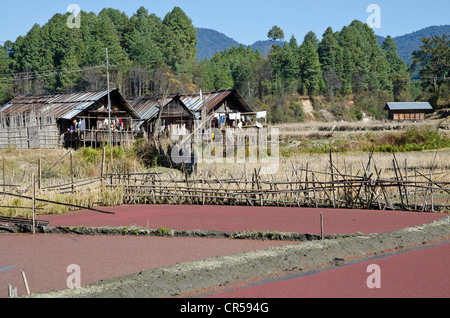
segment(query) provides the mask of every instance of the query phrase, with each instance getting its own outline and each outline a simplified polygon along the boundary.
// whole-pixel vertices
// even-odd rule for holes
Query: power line
[[[98,66],[93,66],[81,68],[71,69],[59,69],[49,70],[38,72],[26,72],[12,73],[8,73],[0,74],[0,81],[4,80],[5,81],[13,81],[21,79],[25,79],[29,80],[41,78],[42,77],[55,75],[65,73],[71,73],[82,72],[90,70],[104,68],[106,65],[100,65]]]

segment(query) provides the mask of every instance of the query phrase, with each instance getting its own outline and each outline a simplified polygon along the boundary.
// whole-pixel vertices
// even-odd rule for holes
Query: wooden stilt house
[[[139,119],[138,115],[121,94],[118,89],[113,89],[108,92],[108,90],[53,94],[28,94],[17,97],[0,109],[0,115],[4,118],[25,118],[48,116],[52,117],[57,126],[58,142],[59,146],[71,147],[75,148],[89,146],[95,147],[104,145],[109,142],[118,145],[130,144],[134,140],[133,131],[133,120]],[[20,124],[26,126],[36,120],[30,120]]]

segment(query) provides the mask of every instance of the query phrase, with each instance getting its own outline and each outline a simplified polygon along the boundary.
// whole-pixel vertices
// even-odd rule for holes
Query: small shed
[[[385,110],[389,111],[388,119],[395,121],[421,121],[425,120],[425,117],[427,113],[433,112],[433,107],[427,102],[388,102],[385,106]]]

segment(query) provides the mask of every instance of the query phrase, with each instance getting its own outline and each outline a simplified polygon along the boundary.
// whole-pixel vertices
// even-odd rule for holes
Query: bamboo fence
[[[272,174],[264,174],[261,167],[249,169],[244,163],[244,171],[229,173],[225,176],[218,177],[215,172],[206,174],[191,175],[173,170],[162,172],[125,172],[105,173],[105,153],[103,156],[100,176],[81,180],[74,177],[75,173],[72,168],[72,157],[70,151],[60,159],[55,165],[59,164],[69,154],[71,170],[70,178],[62,183],[42,186],[40,170],[30,186],[19,189],[17,185],[7,185],[4,178],[1,186],[3,196],[20,196],[26,199],[31,198],[24,195],[31,189],[37,189],[39,193],[72,193],[76,195],[94,184],[98,188],[120,191],[123,195],[123,204],[216,205],[249,206],[304,207],[354,209],[396,210],[426,212],[448,212],[450,200],[450,182],[438,180],[441,172],[421,170],[405,166],[401,168],[394,153],[392,160],[392,171],[389,175],[382,175],[382,169],[378,169],[370,153],[368,162],[355,174],[342,171],[334,164],[331,152],[329,158],[329,166],[327,171],[314,171],[307,166],[298,166],[294,164],[288,169],[283,170],[285,177],[281,178],[279,172],[276,177]]]
[[[262,206],[364,209],[444,212],[448,207],[450,196],[450,182],[434,181],[432,171],[426,174],[415,169],[413,175],[408,175],[408,169],[400,169],[394,154],[393,165],[395,179],[381,176],[381,170],[371,166],[370,162],[363,168],[363,172],[355,175],[343,173],[334,166],[332,157],[330,153],[330,171],[313,171],[307,167],[299,167],[292,165],[291,171],[285,171],[286,178],[276,180],[272,174],[262,174],[261,168],[235,175],[230,174],[226,177],[205,178],[201,176],[189,177],[186,172],[183,178],[177,178],[170,173],[121,173],[108,175],[105,181],[108,188],[122,188],[124,192],[124,204],[174,204]]]

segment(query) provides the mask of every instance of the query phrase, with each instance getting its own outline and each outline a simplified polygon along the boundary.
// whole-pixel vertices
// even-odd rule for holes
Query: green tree
[[[325,81],[325,92],[330,97],[334,97],[336,93],[342,89],[342,81],[341,79],[343,70],[342,59],[342,49],[339,43],[339,32],[333,32],[332,27],[328,27],[322,37],[322,40],[319,44],[318,49],[319,59],[323,73],[324,83]]]
[[[49,88],[54,87],[55,77],[54,73],[48,72],[54,69],[53,60],[53,56],[54,54],[50,46],[48,45],[49,33],[48,27],[42,27],[36,23],[24,37],[19,37],[13,47],[14,52],[13,57],[15,59],[13,72],[26,72],[19,81],[22,81],[21,85],[23,85],[23,92],[44,92]]]
[[[387,62],[378,44],[376,36],[373,31],[368,25],[356,20],[347,27],[343,27],[340,33],[339,42],[342,49],[342,63],[343,69],[342,76],[344,91],[345,93],[360,92],[370,89],[373,90],[389,88],[389,71]]]
[[[9,67],[10,59],[8,55],[7,48],[4,46],[0,46],[0,105],[2,105],[10,99],[11,99],[12,95],[11,77],[9,76],[10,71]]]
[[[106,59],[106,47],[108,49],[110,64],[121,67],[128,66],[129,62],[127,54],[123,48],[122,49],[120,38],[112,21],[107,16],[103,16],[97,18],[92,29],[92,38],[93,40],[91,44],[87,49],[86,64],[92,66],[96,66],[104,64]]]
[[[319,42],[314,32],[310,31],[305,35],[303,43],[300,45],[299,49],[301,61],[300,67],[301,73],[302,83],[305,88],[303,92],[304,94],[313,95],[318,94],[323,84],[322,71],[320,61],[319,62],[318,46]]]
[[[74,47],[72,47],[61,62],[61,72],[58,79],[59,84],[57,90],[66,92],[69,91],[74,91],[80,79],[79,64],[76,51]]]
[[[421,80],[424,91],[433,93],[430,101],[436,106],[440,106],[441,103],[448,104],[449,101],[441,101],[441,94],[449,89],[450,65],[450,41],[449,36],[444,34],[442,37],[436,36],[436,35],[430,38],[422,38],[423,43],[419,50],[412,52],[413,59],[412,70],[418,72]]]
[[[381,47],[385,56],[388,65],[390,77],[389,79],[392,84],[392,89],[394,96],[395,101],[406,101],[409,99],[410,81],[410,75],[406,63],[398,55],[397,47],[395,42],[389,35],[383,43]]]
[[[163,45],[166,49],[165,56],[168,65],[178,72],[190,73],[194,64],[196,63],[197,49],[197,29],[193,26],[192,21],[184,12],[181,8],[176,7],[163,18],[163,26],[164,26],[162,34],[163,40]]]
[[[158,42],[162,31],[162,21],[155,14],[149,15],[147,10],[145,8],[141,7],[130,19],[125,31],[125,47],[131,60],[144,66],[150,71],[155,65],[164,61],[160,46]]]
[[[268,55],[269,62],[273,71],[274,87],[274,93],[281,89],[287,93],[291,93],[297,90],[297,88],[300,83],[300,61],[297,42],[294,36],[292,37],[289,43],[287,42],[282,46],[275,44],[273,45],[271,50]]]
[[[267,35],[267,36],[270,40],[275,41],[279,40],[283,41],[285,36],[284,37],[284,32],[281,28],[277,26],[273,26],[269,31]]]
[[[127,15],[119,10],[111,8],[106,8],[102,10],[99,12],[98,17],[102,18],[103,17],[108,17],[111,21],[115,27],[117,35],[121,38],[121,43],[125,42],[124,41],[123,36],[124,38],[124,33],[127,26],[129,20]]]
[[[9,71],[9,59],[5,46],[0,46],[0,74],[4,75],[6,73]]]
[[[339,43],[339,34],[334,32],[331,27],[328,27],[324,34],[323,33],[322,39],[318,46],[319,61],[320,61],[323,71],[330,70],[328,69],[340,70],[339,59],[339,54],[341,49]]]

